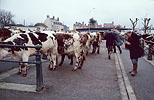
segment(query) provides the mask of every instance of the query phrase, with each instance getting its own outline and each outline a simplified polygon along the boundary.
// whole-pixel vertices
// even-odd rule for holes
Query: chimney
[[[49,15],[47,15],[47,18],[49,18]]]
[[[57,17],[57,21],[59,21],[59,17]]]
[[[55,16],[53,16],[53,19],[55,19]]]

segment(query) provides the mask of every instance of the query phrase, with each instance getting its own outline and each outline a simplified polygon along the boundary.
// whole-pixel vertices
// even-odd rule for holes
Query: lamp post
[[[90,13],[94,10],[96,9],[94,8],[93,8],[89,11],[89,15],[91,19]],[[90,24],[88,24],[89,26],[89,33],[90,31]]]

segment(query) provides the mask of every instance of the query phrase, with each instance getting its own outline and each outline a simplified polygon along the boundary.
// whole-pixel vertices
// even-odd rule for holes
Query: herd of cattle
[[[81,69],[83,64],[86,59],[87,54],[88,55],[91,45],[93,48],[92,53],[94,53],[97,51],[98,55],[99,54],[100,44],[102,39],[102,35],[100,33],[96,32],[91,33],[83,32],[73,32],[69,33],[59,32],[56,33],[52,31],[31,31],[15,30],[7,29],[3,28],[5,29],[0,29],[0,44],[20,45],[29,46],[34,46],[38,44],[42,46],[40,51],[41,51],[42,54],[47,54],[50,62],[48,69],[49,67],[49,70],[54,70],[58,67],[58,56],[61,55],[62,60],[60,64],[59,65],[62,65],[65,56],[67,56],[72,59],[70,64],[73,64],[73,56],[75,56],[76,60],[75,67],[74,65],[73,71],[76,71],[77,69]],[[9,48],[5,47],[0,47],[0,59],[2,59],[6,57],[11,57],[16,60],[21,61],[28,61],[30,56],[31,56],[35,55],[36,51],[36,49],[34,48],[25,48],[13,47]],[[26,76],[27,74],[27,63],[19,63],[19,67],[18,74],[22,74],[22,67],[23,69],[23,76]]]
[[[48,58],[50,62],[49,67],[48,65],[49,70],[55,70],[57,67],[62,65],[64,60],[65,56],[68,56],[69,59],[71,59],[71,63],[69,64],[73,65],[73,57],[77,58],[76,59],[76,62],[74,68],[71,70],[76,71],[77,69],[81,69],[83,64],[86,59],[86,57],[89,53],[91,46],[92,48],[92,52],[90,53],[98,53],[99,55],[100,50],[100,46],[101,42],[104,37],[106,33],[92,32],[94,33],[84,32],[64,32],[44,31],[29,31],[17,30],[7,29],[3,28],[5,29],[0,29],[0,44],[20,45],[29,46],[34,46],[38,44],[42,46],[41,51],[42,54],[44,54],[48,55]],[[2,59],[6,57],[11,57],[16,60],[21,61],[28,61],[30,56],[31,56],[35,55],[36,51],[36,49],[34,48],[24,48],[14,47],[8,48],[4,47],[0,47],[0,59]],[[22,74],[22,67],[23,69],[23,76],[26,76],[27,74],[27,63],[19,63],[19,67],[18,74]],[[146,40],[150,40],[154,41],[153,35],[147,34],[139,35],[139,36]],[[58,64],[58,56],[61,55],[61,61],[59,65]]]

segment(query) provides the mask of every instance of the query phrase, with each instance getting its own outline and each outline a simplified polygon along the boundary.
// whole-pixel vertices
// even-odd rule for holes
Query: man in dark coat
[[[115,35],[111,32],[107,33],[106,33],[105,37],[106,43],[106,47],[108,51],[108,56],[110,60],[110,56],[113,50],[114,42],[116,40]]]
[[[130,52],[130,58],[132,62],[133,66],[133,70],[130,72],[132,76],[135,76],[137,73],[138,62],[138,58],[139,58],[144,55],[141,54],[143,54],[141,49],[143,48],[140,47],[140,43],[139,39],[140,39],[138,35],[136,33],[129,31],[125,34],[128,36],[128,41],[125,42],[126,46],[127,45]]]

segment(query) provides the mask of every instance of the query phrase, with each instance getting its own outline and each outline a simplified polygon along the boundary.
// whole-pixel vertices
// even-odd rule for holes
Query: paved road
[[[154,80],[153,75],[154,77],[154,66],[153,66],[146,61],[142,58],[139,59],[139,65],[138,72],[137,76],[133,77],[130,77],[132,76],[128,73],[131,69],[132,71],[132,66],[131,62],[129,58],[129,51],[124,49],[123,50],[123,54],[121,54],[122,61],[124,65],[128,75],[131,82],[131,84],[135,92],[138,99],[139,100],[154,100]]]
[[[17,67],[17,63],[5,62],[0,62],[0,73],[2,73],[14,68]],[[9,60],[9,59],[8,58],[8,60]]]
[[[65,60],[64,65],[60,67],[55,71],[49,71],[47,65],[48,67],[49,62],[48,61],[43,63],[43,68],[44,84],[50,88],[44,91],[44,92],[39,94],[37,93],[33,93],[17,91],[12,90],[0,89],[0,100],[25,100],[29,99],[36,100],[119,100],[121,99],[119,90],[119,86],[117,80],[116,70],[114,58],[113,55],[111,60],[108,60],[107,54],[106,50],[103,49],[104,47],[101,48],[101,52],[98,56],[98,54],[91,55],[91,53],[87,58],[86,62],[84,63],[83,68],[82,70],[77,70],[75,73],[70,70],[74,67],[70,65],[69,64],[70,60],[66,59]],[[27,77],[23,77],[19,75],[13,74],[12,76],[5,78],[1,80],[0,81],[11,83],[30,84],[35,84],[35,68],[34,66],[30,66]]]
[[[18,67],[18,63],[6,62],[0,62],[0,74],[5,72],[14,68],[17,68]],[[30,60],[35,60],[35,56],[31,57],[30,56]],[[12,60],[14,59],[8,58],[6,59],[8,60]]]

